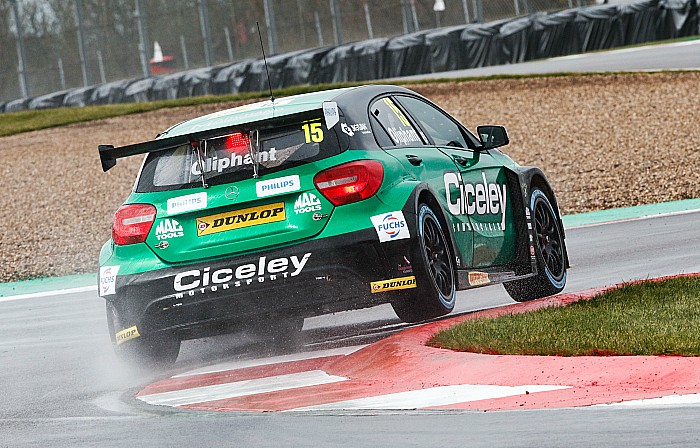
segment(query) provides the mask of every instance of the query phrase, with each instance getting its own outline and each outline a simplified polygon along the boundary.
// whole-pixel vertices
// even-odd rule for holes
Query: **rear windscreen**
[[[258,174],[262,175],[290,168],[339,154],[343,149],[334,130],[328,130],[322,119],[312,119],[275,127],[245,128],[217,137],[167,150],[153,152],[148,155],[137,183],[137,192],[164,191],[202,186],[202,172],[208,185],[218,185],[253,178],[255,159],[257,163]]]

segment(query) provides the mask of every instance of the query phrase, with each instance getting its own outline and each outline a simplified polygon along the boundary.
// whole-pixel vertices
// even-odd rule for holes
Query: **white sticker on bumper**
[[[402,211],[396,211],[370,217],[381,243],[382,242],[392,241],[410,238],[410,232]]]
[[[100,274],[99,295],[103,296],[115,294],[116,290],[116,280],[117,276],[120,266],[104,266],[100,268]]]

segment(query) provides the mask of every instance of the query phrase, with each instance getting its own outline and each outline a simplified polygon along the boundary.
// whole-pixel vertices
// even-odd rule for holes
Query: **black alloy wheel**
[[[426,264],[437,289],[444,296],[449,296],[454,283],[453,273],[451,267],[450,253],[446,246],[446,242],[439,226],[438,222],[434,219],[434,215],[429,215],[425,217],[423,225],[423,245]]]
[[[543,258],[547,269],[552,277],[556,280],[560,280],[564,274],[565,270],[564,265],[564,252],[561,235],[558,224],[551,210],[551,205],[542,198],[538,198],[535,202],[534,219],[538,247]]]
[[[566,282],[566,259],[563,233],[560,227],[558,216],[554,210],[549,199],[543,191],[538,188],[533,188],[531,193],[530,206],[535,236],[531,250],[534,250],[537,266],[537,275],[520,280],[505,283],[504,287],[510,296],[517,301],[527,301],[556,294],[562,291]]]
[[[439,220],[431,208],[425,204],[420,204],[418,208],[417,231],[418,231],[413,258],[414,272],[416,287],[395,293],[391,304],[398,317],[405,322],[418,322],[441,316],[449,313],[453,310],[456,300],[456,282],[453,261],[452,249],[443,231]]]

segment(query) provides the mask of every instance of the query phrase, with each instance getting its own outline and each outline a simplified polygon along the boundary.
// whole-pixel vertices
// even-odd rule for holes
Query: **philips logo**
[[[294,175],[273,179],[265,181],[256,182],[256,192],[258,197],[264,197],[286,193],[300,190],[300,180],[298,175]]]
[[[374,226],[381,243],[384,242],[410,238],[410,233],[404,215],[400,210],[392,212],[374,216],[370,218]]]
[[[198,210],[203,209],[207,207],[207,193],[204,192],[168,199],[167,204],[167,214],[175,214]]]

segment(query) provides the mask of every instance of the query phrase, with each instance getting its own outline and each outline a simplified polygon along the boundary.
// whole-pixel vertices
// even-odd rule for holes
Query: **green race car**
[[[535,167],[521,167],[497,149],[509,143],[503,126],[480,126],[476,136],[427,99],[405,88],[375,85],[317,92],[272,100],[222,111],[177,124],[151,141],[117,148],[103,144],[98,149],[104,171],[114,166],[117,158],[141,154],[146,156],[132,192],[114,218],[112,237],[100,252],[99,293],[106,301],[109,330],[118,355],[144,365],[169,365],[176,360],[182,340],[245,329],[281,339],[300,331],[305,317],[390,303],[401,321],[416,322],[447,314],[455,307],[456,291],[501,282],[516,301],[529,300],[557,293],[564,288],[568,263],[563,229],[555,196],[543,173]]]

